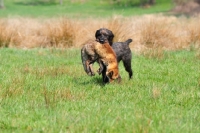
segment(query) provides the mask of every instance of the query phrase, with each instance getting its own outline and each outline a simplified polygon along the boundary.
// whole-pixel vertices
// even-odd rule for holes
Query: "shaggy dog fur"
[[[129,45],[132,41],[132,39],[129,39],[124,42],[116,42],[112,44],[112,47],[115,52],[117,57],[117,61],[119,62],[122,61],[126,71],[129,73],[129,79],[131,79],[133,74],[132,67],[131,68],[132,53],[130,49]]]
[[[83,66],[85,71],[89,76],[93,76],[95,75],[93,69],[91,62],[92,61],[97,60],[98,58],[98,56],[95,52],[95,45],[97,42],[93,40],[90,40],[85,43],[84,44],[84,45],[81,50],[81,57]],[[101,65],[100,67],[102,67]]]

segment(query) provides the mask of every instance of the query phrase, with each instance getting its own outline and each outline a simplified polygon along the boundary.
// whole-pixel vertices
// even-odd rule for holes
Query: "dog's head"
[[[113,32],[105,28],[100,28],[100,29],[96,31],[95,35],[96,39],[96,41],[102,44],[104,44],[107,40],[111,46],[113,42],[114,34],[112,33]]]

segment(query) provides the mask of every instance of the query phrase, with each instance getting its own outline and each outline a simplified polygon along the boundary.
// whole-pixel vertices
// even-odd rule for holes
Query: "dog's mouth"
[[[104,39],[100,39],[99,41],[102,45],[105,41]]]
[[[102,44],[105,44],[103,43],[107,42],[107,40],[102,38],[98,38],[100,39],[96,39],[96,41]]]

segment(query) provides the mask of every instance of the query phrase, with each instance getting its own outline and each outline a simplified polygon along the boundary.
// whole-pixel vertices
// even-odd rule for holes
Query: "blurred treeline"
[[[138,6],[153,5],[157,3],[169,2],[169,0],[101,0],[98,2],[108,2],[110,4],[121,6]],[[35,1],[31,0],[27,0],[26,3],[31,4],[59,4],[57,3],[61,4],[69,2],[80,2],[82,3],[90,1],[92,0],[33,0]],[[189,2],[195,2],[199,4],[200,4],[200,0],[171,0],[172,3],[176,5],[187,4]],[[0,0],[0,7],[3,7],[4,0]]]
[[[121,6],[140,6],[149,5],[153,5],[157,3],[164,2],[169,2],[169,0],[100,0],[100,2],[104,1],[105,2],[109,2],[109,3]],[[200,4],[200,0],[171,0],[171,2],[177,5],[181,4],[185,4],[189,2],[196,2]],[[44,2],[55,3],[59,1],[60,3],[60,4],[64,3],[62,2],[66,0],[34,0],[37,1]],[[86,2],[90,0],[67,0],[69,3],[69,1],[72,2]]]
[[[169,0],[105,0],[108,1],[111,3],[121,6],[142,6],[149,5],[153,5],[157,3],[165,2],[169,2]],[[189,3],[190,2],[195,2],[199,4],[200,4],[200,0],[171,0],[172,3],[176,5],[180,5]]]
[[[199,4],[200,4],[200,0],[173,0],[174,3],[178,5],[183,4],[187,4],[189,2],[195,2]]]

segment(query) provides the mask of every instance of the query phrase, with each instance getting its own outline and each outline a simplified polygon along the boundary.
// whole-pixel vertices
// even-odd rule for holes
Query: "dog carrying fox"
[[[119,83],[121,81],[121,77],[119,73],[118,63],[117,60],[115,52],[113,50],[109,44],[107,40],[105,40],[105,41],[101,43],[97,43],[95,46],[95,52],[98,54],[99,58],[99,62],[100,66],[104,66],[99,68],[99,73],[102,73],[103,81],[106,82],[111,82],[116,79],[117,79]]]
[[[114,57],[112,58],[117,60],[117,66],[120,61],[122,60],[126,71],[129,73],[129,78],[132,78],[132,72],[133,74],[131,67],[131,62],[132,54],[128,44],[132,42],[132,39],[128,39],[127,41],[123,42],[118,42],[114,43],[112,42],[114,37],[113,32],[105,28],[100,28],[102,29],[97,30],[95,34],[96,40],[90,40],[85,43],[81,50],[81,54],[82,62],[85,72],[89,75],[93,77],[94,73],[92,65],[96,60],[99,63],[100,67],[98,71],[99,75],[100,74],[102,73],[103,81],[106,82],[107,82],[106,78],[104,77],[108,76],[109,80],[111,81],[116,78],[114,72],[110,72],[109,74],[109,71],[111,64],[107,64],[108,61],[109,60],[104,58],[109,58],[109,52],[110,51],[114,51],[110,53],[110,54]],[[117,77],[118,81],[120,81],[121,77],[119,76]],[[117,70],[118,72],[119,74],[119,70]],[[106,59],[107,61],[107,62],[105,61]]]

